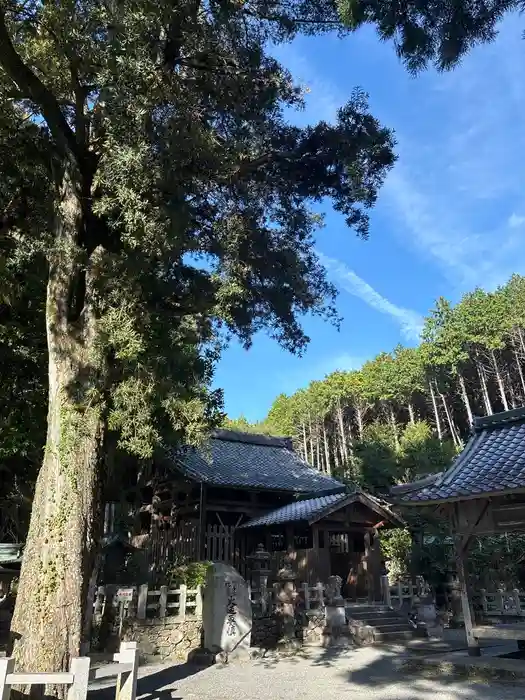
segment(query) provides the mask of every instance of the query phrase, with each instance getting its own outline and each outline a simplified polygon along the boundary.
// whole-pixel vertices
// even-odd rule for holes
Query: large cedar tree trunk
[[[83,206],[85,199],[66,177],[62,185],[56,219],[56,248],[51,260],[47,296],[47,333],[49,357],[49,398],[47,439],[44,460],[37,481],[16,604],[11,629],[15,643],[17,669],[30,672],[58,671],[68,668],[71,657],[78,656],[85,633],[86,599],[97,551],[100,497],[99,468],[104,431],[103,395],[105,366],[95,355],[95,321],[91,305],[91,292],[100,249],[90,252],[85,246],[87,219]],[[55,688],[47,691],[59,695],[61,691]],[[39,689],[33,685],[32,695]]]

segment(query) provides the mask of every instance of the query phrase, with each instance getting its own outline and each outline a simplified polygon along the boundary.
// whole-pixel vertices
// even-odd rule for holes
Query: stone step
[[[367,604],[363,604],[347,602],[345,604],[346,609],[358,611],[368,611],[389,610],[393,610],[389,606],[379,603]]]
[[[386,643],[398,641],[402,641],[409,640],[413,639],[414,635],[411,629],[406,631],[388,632],[378,632],[374,634],[374,639],[376,643]]]
[[[407,620],[399,619],[388,621],[389,622],[384,621],[374,624],[369,621],[349,621],[349,628],[352,630],[364,630],[378,632],[410,631],[413,629]]]
[[[349,619],[362,620],[379,620],[402,619],[406,619],[398,613],[394,611],[372,611],[368,613],[362,612],[355,612],[346,610],[346,614]]]
[[[350,622],[353,622],[357,625],[370,625],[373,627],[377,627],[379,625],[398,625],[402,623],[406,625],[408,622],[408,618],[404,617],[401,615],[396,615],[381,617],[375,614],[373,618],[372,616],[360,619],[357,619],[354,617],[349,618]]]
[[[387,633],[404,632],[408,632],[412,635],[412,627],[407,623],[402,622],[397,624],[385,625],[373,626],[375,633],[381,633],[379,634]]]

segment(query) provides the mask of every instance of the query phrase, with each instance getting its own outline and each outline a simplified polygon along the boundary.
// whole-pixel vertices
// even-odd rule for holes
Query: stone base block
[[[331,631],[341,630],[346,627],[346,614],[344,605],[342,606],[327,606],[325,615],[326,623],[326,627]]]

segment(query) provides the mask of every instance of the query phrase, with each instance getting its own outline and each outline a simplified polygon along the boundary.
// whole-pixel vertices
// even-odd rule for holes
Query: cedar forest
[[[445,0],[423,3],[418,0],[126,0],[0,0],[0,499],[2,535],[27,533],[13,622],[16,663],[26,671],[62,670],[89,642],[90,598],[100,559],[101,509],[118,450],[148,460],[161,443],[196,444],[224,420],[221,391],[211,389],[212,372],[229,337],[236,336],[248,348],[255,332],[265,328],[285,349],[300,353],[307,341],[300,320],[306,312],[336,319],[335,294],[315,250],[315,233],[321,222],[312,205],[322,202],[332,206],[359,237],[370,236],[368,213],[396,159],[394,134],[370,113],[366,94],[356,88],[333,121],[298,127],[286,121],[290,110],[302,108],[304,92],[268,49],[302,35],[330,33],[347,42],[362,23],[375,24],[381,39],[391,40],[408,70],[452,69],[474,44],[492,40],[503,13],[523,7],[522,0]],[[421,345],[382,354],[354,373],[337,372],[290,397],[278,397],[260,430],[293,435],[298,449],[313,465],[375,489],[444,467],[463,444],[475,414],[487,414],[525,403],[525,279],[516,276],[494,294],[475,290],[454,307],[441,299],[428,319]]]
[[[450,464],[452,458],[464,445],[476,416],[484,416],[525,405],[525,278],[515,274],[506,285],[491,293],[478,289],[466,294],[455,307],[445,299],[439,299],[425,322],[421,344],[416,347],[397,346],[391,353],[382,353],[355,371],[336,371],[290,396],[282,395],[276,398],[265,420],[258,424],[251,425],[243,418],[225,421],[225,425],[242,430],[293,436],[297,449],[305,459],[322,471],[334,473],[371,489],[383,489],[394,483],[404,482],[441,470]]]

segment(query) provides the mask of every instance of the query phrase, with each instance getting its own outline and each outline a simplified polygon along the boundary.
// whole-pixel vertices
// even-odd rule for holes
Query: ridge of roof
[[[390,487],[388,494],[397,495],[403,495],[420,489],[426,486],[435,484],[447,472],[443,471],[422,477],[411,482],[399,484]]]
[[[277,447],[287,449],[292,449],[292,437],[277,437],[260,434],[250,433],[239,431],[221,429],[217,429],[212,432],[211,439],[248,444]]]
[[[508,424],[525,420],[525,407],[518,407],[520,408],[513,409],[488,416],[480,417],[475,417],[473,429],[476,433],[486,429],[498,428]]]

